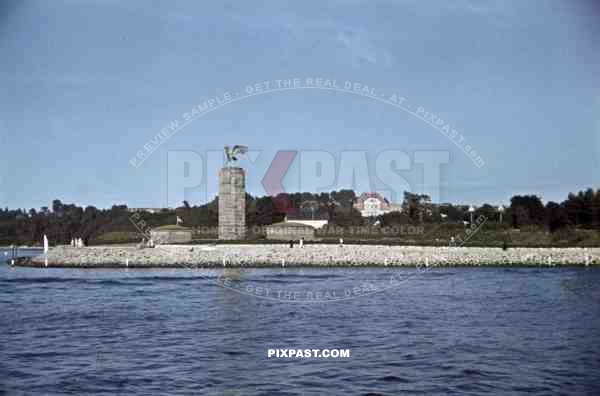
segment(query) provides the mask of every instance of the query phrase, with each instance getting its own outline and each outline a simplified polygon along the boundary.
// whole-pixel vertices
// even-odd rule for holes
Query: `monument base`
[[[187,230],[184,229],[180,230],[153,230],[149,233],[153,241],[158,244],[183,244],[188,243],[192,241],[192,230],[190,229]]]

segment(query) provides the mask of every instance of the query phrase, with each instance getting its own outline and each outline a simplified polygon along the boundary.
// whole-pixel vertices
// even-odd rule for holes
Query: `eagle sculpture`
[[[232,149],[230,150],[229,146],[225,145],[224,148],[224,152],[226,157],[226,161],[225,166],[234,166],[237,164],[237,160],[248,152],[248,147],[244,145],[234,145]]]

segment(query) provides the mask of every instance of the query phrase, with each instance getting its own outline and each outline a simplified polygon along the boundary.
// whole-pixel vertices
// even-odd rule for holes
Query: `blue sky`
[[[590,1],[499,2],[485,1],[303,1],[291,6],[282,1],[246,2],[185,1],[153,3],[142,1],[16,1],[0,6],[0,82],[1,206],[29,208],[49,205],[53,199],[101,207],[123,202],[132,207],[167,207],[168,151],[193,150],[205,157],[206,151],[221,150],[224,144],[242,143],[262,152],[255,163],[242,162],[248,169],[248,192],[264,196],[261,180],[278,150],[324,150],[338,159],[342,150],[365,150],[371,171],[374,159],[381,150],[395,149],[407,152],[412,159],[414,150],[448,150],[451,162],[442,166],[440,200],[445,202],[506,203],[513,194],[536,193],[546,200],[563,200],[568,192],[591,186],[600,188],[600,114],[598,46],[600,9]],[[387,96],[397,94],[416,107],[424,107],[458,131],[486,163],[479,169],[457,145],[420,119],[382,102],[346,92],[302,89],[266,93],[245,98],[203,115],[167,139],[136,169],[129,160],[164,127],[209,99],[236,93],[255,83],[295,78],[320,78],[364,84]],[[215,196],[214,169],[209,169],[200,186],[185,191],[185,199],[197,205]],[[412,165],[412,169],[400,172],[415,193],[428,192],[421,165]],[[288,191],[299,190],[298,157],[283,182]],[[348,187],[335,182],[330,189]]]

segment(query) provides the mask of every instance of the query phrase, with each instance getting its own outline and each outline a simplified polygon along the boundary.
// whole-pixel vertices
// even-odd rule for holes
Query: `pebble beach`
[[[301,247],[278,244],[268,245],[241,245],[163,245],[152,248],[140,249],[134,246],[98,246],[78,248],[64,246],[51,248],[47,254],[16,260],[14,265],[38,267],[109,268],[127,267],[144,268],[179,267],[265,267],[324,266],[328,267],[343,266],[476,266],[551,266],[572,265],[581,266],[600,265],[600,248],[511,248],[504,250],[497,248],[457,247],[388,246],[368,245],[324,245],[312,244]]]

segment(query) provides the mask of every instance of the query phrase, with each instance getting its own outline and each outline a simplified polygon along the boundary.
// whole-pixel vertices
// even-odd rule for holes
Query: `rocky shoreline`
[[[83,268],[127,268],[224,267],[295,267],[324,266],[328,267],[375,266],[560,266],[583,266],[600,265],[600,248],[511,248],[504,250],[497,248],[455,247],[384,246],[370,245],[307,245],[303,247],[275,244],[271,245],[164,245],[153,248],[138,249],[132,246],[100,246],[77,248],[63,246],[51,248],[47,255],[43,255],[15,260],[16,266]]]

